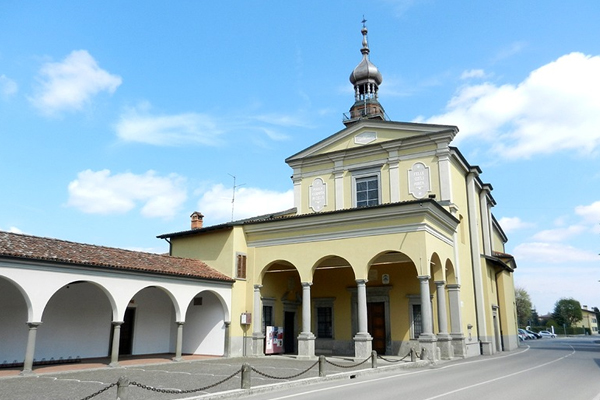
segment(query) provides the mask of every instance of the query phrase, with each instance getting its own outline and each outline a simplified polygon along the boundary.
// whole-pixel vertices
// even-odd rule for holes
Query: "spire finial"
[[[363,23],[363,28],[366,28],[366,24],[367,20],[365,18],[363,14],[362,25]]]

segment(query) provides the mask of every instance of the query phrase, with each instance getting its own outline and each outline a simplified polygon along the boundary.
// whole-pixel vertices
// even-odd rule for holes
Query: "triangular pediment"
[[[389,143],[407,141],[429,141],[435,137],[445,136],[449,144],[459,130],[456,126],[384,121],[365,120],[352,125],[297,153],[286,159],[287,163],[311,157],[355,149],[359,152],[361,148],[384,145],[387,141]]]

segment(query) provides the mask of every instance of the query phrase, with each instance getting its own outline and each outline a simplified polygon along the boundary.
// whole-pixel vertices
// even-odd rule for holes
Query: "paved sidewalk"
[[[93,360],[75,364],[66,364],[34,368],[35,376],[18,376],[19,370],[0,371],[0,400],[71,400],[81,400],[117,382],[123,376],[134,382],[153,388],[172,390],[188,390],[202,388],[219,382],[233,375],[231,379],[215,387],[192,393],[160,393],[156,391],[130,385],[128,391],[128,400],[151,400],[240,397],[249,391],[241,391],[241,367],[246,362],[254,369],[251,373],[251,385],[253,390],[270,390],[274,388],[265,385],[279,384],[283,385],[306,384],[319,380],[319,368],[316,360],[299,360],[292,356],[270,356],[251,358],[217,358],[189,356],[182,362],[173,362],[165,355],[148,358],[138,358],[121,360],[119,367],[108,367],[103,360]],[[429,364],[425,361],[411,362],[392,356],[377,359],[377,369],[371,369],[371,360],[361,364],[351,358],[335,357],[328,357],[325,369],[328,380],[355,374],[373,373],[393,368],[413,368]],[[102,400],[116,399],[116,386],[92,398]],[[288,379],[275,379],[283,377]]]

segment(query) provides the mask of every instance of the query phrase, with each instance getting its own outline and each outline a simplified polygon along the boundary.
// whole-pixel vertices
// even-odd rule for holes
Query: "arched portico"
[[[31,304],[28,295],[19,284],[8,278],[0,276],[0,339],[0,355],[1,353],[0,363],[15,364],[21,362],[27,346],[28,328],[27,323],[30,319],[31,311]]]
[[[38,331],[36,348],[34,358],[38,360],[51,360],[102,357],[107,357],[110,343],[111,323],[113,311],[105,289],[93,282],[85,281],[73,281],[65,285],[55,292],[45,306]]]

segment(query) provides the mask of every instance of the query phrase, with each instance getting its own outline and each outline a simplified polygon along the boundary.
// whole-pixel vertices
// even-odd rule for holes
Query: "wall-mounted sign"
[[[413,195],[415,198],[420,199],[426,196],[431,189],[430,180],[430,173],[429,169],[426,165],[421,162],[416,162],[418,163],[413,164],[412,168],[408,170],[409,188],[409,193]]]
[[[319,212],[326,206],[327,190],[327,184],[320,178],[316,178],[313,182],[309,189],[309,197],[310,206],[315,212]]]

